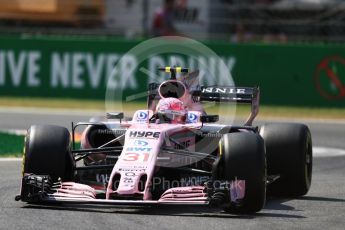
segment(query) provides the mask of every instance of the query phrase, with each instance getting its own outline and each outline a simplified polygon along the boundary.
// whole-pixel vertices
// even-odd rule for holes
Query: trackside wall
[[[166,54],[148,58],[143,62],[139,62],[136,56],[124,54],[129,50],[141,42],[115,39],[96,39],[53,37],[31,37],[1,36],[0,41],[0,96],[41,97],[61,98],[104,99],[106,86],[110,84],[113,90],[122,90],[126,96],[146,91],[148,80],[147,74],[139,70],[138,66],[143,67],[152,73],[152,76],[159,74],[156,70],[160,65],[170,65],[171,60],[178,58],[181,64],[192,69],[199,68],[186,57],[176,57],[176,54]],[[262,92],[261,103],[266,104],[306,106],[345,107],[345,45],[301,44],[268,45],[260,44],[244,44],[238,45],[226,43],[205,42],[205,44],[218,54],[226,64],[237,86],[260,86]],[[210,71],[217,68],[217,62],[207,57],[200,57]],[[204,75],[203,79],[206,84],[212,84],[214,78]],[[125,61],[114,70],[119,61],[123,56]]]

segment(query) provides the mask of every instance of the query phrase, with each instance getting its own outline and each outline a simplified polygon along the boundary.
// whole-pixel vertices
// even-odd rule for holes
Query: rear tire
[[[258,134],[252,133],[238,132],[240,133],[233,133],[225,134],[220,141],[221,149],[219,167],[218,171],[219,179],[223,179],[228,181],[236,179],[241,180],[245,180],[245,194],[244,198],[239,205],[231,204],[227,205],[224,210],[231,213],[254,213],[260,211],[264,206],[266,198],[266,163],[264,141]]]
[[[73,176],[74,161],[71,154],[70,147],[70,133],[66,128],[52,125],[34,125],[29,128],[25,140],[25,144],[23,160],[23,173],[31,173],[39,175],[49,175],[54,180],[60,178],[63,180],[71,180]]]
[[[305,195],[309,190],[312,178],[312,141],[309,129],[306,125],[289,123],[284,123],[280,124],[267,124],[261,127],[260,132],[261,136],[264,138],[266,146],[267,162],[268,175],[279,175],[281,177],[268,186],[268,194],[276,196],[284,196],[293,197]]]

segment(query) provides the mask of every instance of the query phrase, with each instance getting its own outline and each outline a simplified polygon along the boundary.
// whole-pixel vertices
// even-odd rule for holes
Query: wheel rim
[[[305,166],[305,176],[307,188],[309,188],[311,183],[312,167],[312,148],[310,139],[310,135],[308,135],[306,146]]]

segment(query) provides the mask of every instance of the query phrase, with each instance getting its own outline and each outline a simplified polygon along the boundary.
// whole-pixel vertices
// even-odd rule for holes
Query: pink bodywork
[[[191,187],[183,187],[173,188],[169,189],[163,193],[159,201],[207,201],[208,197],[207,193],[205,193],[205,187],[203,186],[195,186]]]
[[[198,121],[194,123],[186,124],[149,124],[137,119],[137,114],[145,112],[145,109],[135,112],[132,124],[127,130],[123,150],[111,173],[106,193],[106,198],[109,199],[111,194],[124,195],[122,196],[137,194],[142,194],[144,200],[151,200],[150,184],[149,184],[155,172],[157,157],[161,150],[161,147],[166,137],[179,132],[189,129],[199,129],[202,124]],[[139,191],[139,186],[140,178],[146,174],[147,178],[143,191]],[[120,175],[120,181],[116,190],[113,190],[113,184],[115,175]],[[200,112],[195,111],[194,113],[200,116]]]
[[[144,201],[148,201],[152,200],[152,195],[150,189],[150,184],[157,168],[157,159],[158,155],[161,151],[161,147],[166,139],[171,135],[191,129],[199,129],[203,126],[200,120],[201,115],[205,114],[204,110],[200,102],[195,102],[189,92],[189,87],[185,87],[185,94],[180,99],[185,105],[188,112],[186,124],[155,124],[149,123],[149,118],[155,113],[156,107],[155,103],[150,104],[149,110],[138,110],[134,115],[132,121],[120,123],[127,128],[123,150],[111,173],[106,191],[106,199],[111,201],[112,195],[124,197],[130,197],[134,195],[138,195],[142,196]],[[185,187],[171,188],[164,192],[158,202],[207,202],[208,197],[203,186],[194,186],[190,187]],[[230,192],[230,197],[232,202],[243,199],[245,194],[245,181],[241,180],[231,181]],[[259,110],[259,95],[252,104],[251,114],[244,125],[251,125]],[[84,132],[81,143],[83,148],[91,148],[85,135],[88,132]],[[146,183],[140,191],[139,184],[143,176],[146,176]],[[198,82],[197,72],[194,77],[189,76],[189,79],[196,79],[192,81]],[[105,154],[97,154],[95,158],[104,159]],[[119,184],[114,188],[115,179],[119,180]],[[188,86],[197,84],[192,82]],[[188,120],[190,116],[194,120]],[[182,77],[181,82],[186,80]]]
[[[161,150],[163,143],[168,136],[191,129],[200,129],[202,125],[200,121],[201,112],[197,111],[188,112],[196,116],[187,116],[195,118],[192,120],[187,120],[187,124],[151,124],[147,123],[141,118],[146,116],[138,115],[144,113],[150,114],[152,112],[145,110],[140,110],[135,113],[132,121],[126,133],[125,141],[123,150],[111,173],[106,193],[106,199],[111,199],[111,195],[114,194],[121,196],[142,195],[145,202],[152,199],[150,188],[150,183],[157,167],[157,157]],[[194,201],[200,202],[201,201],[207,202],[208,197],[203,186],[194,186],[190,187],[181,187],[168,189],[159,200],[160,202],[171,201],[189,202]],[[230,192],[231,200],[234,202],[244,197],[245,189],[245,181],[241,180],[231,181]],[[141,192],[139,189],[140,178],[145,175],[147,176],[146,184]],[[114,179],[116,175],[120,176],[119,184],[116,189],[113,189]],[[194,148],[194,142],[190,147]]]
[[[87,185],[77,183],[73,182],[62,182],[57,188],[53,188],[54,192],[55,193],[50,194],[51,196],[56,197],[67,197],[71,198],[90,199],[95,199],[96,195],[95,190],[91,187]]]

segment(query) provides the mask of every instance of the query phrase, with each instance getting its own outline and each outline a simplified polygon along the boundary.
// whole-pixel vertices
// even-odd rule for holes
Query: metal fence
[[[296,1],[292,0],[288,1],[273,1],[269,4],[254,4],[243,3],[232,4],[230,3],[226,4],[227,15],[231,18],[224,23],[222,18],[218,18],[216,22],[228,24],[230,33],[235,35],[244,41],[248,40],[279,41],[283,42],[288,40],[291,41],[310,41],[341,42],[345,41],[345,1],[330,1],[314,0]]]
[[[286,42],[290,41],[321,42],[345,42],[345,1],[333,0],[176,0],[173,22],[180,33],[196,39],[217,40],[236,42]],[[73,36],[94,36],[139,38],[151,36],[152,27],[155,11],[164,4],[164,0],[17,0],[13,1],[7,0],[0,0],[0,34],[47,34]]]

